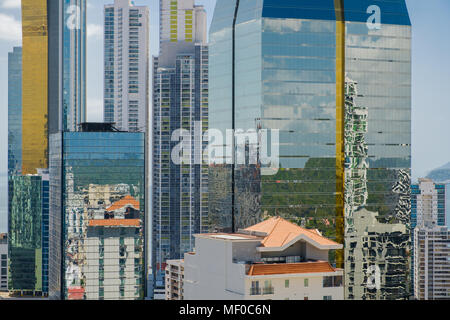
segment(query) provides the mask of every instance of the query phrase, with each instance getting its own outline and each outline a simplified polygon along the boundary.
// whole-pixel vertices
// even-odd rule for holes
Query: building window
[[[338,287],[342,286],[343,279],[342,276],[327,276],[323,278],[323,287]]]
[[[289,288],[289,280],[285,280],[285,288]]]
[[[259,295],[261,294],[261,290],[259,286],[259,281],[252,281],[250,292],[250,295]]]
[[[323,300],[332,300],[332,296],[323,296]]]
[[[272,285],[271,280],[265,280],[264,284],[263,293],[265,295],[270,294],[274,294],[274,289]]]
[[[305,278],[307,279],[304,279],[304,287],[308,287],[309,285],[309,279]]]

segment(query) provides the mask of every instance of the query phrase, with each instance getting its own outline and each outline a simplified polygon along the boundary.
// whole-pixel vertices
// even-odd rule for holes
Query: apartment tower
[[[148,81],[149,75],[149,13],[147,6],[135,6],[132,0],[115,0],[113,4],[104,6],[104,121],[108,123],[114,123],[116,128],[122,131],[137,132],[147,132],[149,85]]]
[[[206,13],[203,7],[195,5],[193,0],[184,1],[168,0],[160,0],[160,55],[153,58],[153,143],[153,206],[152,271],[155,278],[154,285],[154,299],[164,299],[164,270],[167,259],[180,259],[184,253],[192,249],[194,242],[193,234],[203,232],[207,222],[208,207],[207,196],[208,179],[207,168],[202,161],[202,151],[207,141],[203,142],[202,137],[208,128],[208,49],[206,43]],[[172,152],[180,142],[183,146],[183,153]]]

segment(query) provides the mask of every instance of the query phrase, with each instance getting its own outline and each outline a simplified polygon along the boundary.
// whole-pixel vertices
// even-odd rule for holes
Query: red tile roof
[[[138,219],[98,219],[96,220],[89,220],[89,222],[88,226],[93,227],[99,226],[110,227],[118,226],[119,227],[139,227],[140,225],[140,220]]]
[[[316,273],[333,272],[341,269],[336,269],[331,266],[328,262],[313,262],[277,264],[255,264],[251,265],[248,275],[251,276],[267,275],[288,274]]]
[[[68,299],[71,300],[80,300],[84,299],[84,293],[85,291],[83,287],[71,287],[69,288],[68,289]]]
[[[281,247],[287,244],[294,239],[301,235],[303,235],[320,244],[321,245],[339,245],[339,244],[322,236],[317,230],[308,230],[290,222],[280,217],[272,217],[272,218],[250,227],[244,230],[249,231],[262,232],[268,234],[261,243],[263,247]]]
[[[121,199],[122,200],[117,201],[110,206],[110,207],[106,209],[106,211],[111,212],[122,208],[128,205],[132,206],[134,209],[139,210],[140,206],[139,201],[138,201],[133,197],[129,195],[128,195]]]

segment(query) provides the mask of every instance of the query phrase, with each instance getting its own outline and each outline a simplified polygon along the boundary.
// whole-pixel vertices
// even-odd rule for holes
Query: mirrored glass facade
[[[46,295],[48,291],[48,223],[49,201],[48,174],[44,175],[9,176],[9,198],[10,210],[8,220],[9,277],[8,286],[9,291],[15,294]]]
[[[61,135],[55,134],[51,136],[50,168],[52,197],[51,202],[51,243],[53,270],[61,270],[61,275],[53,274],[50,293],[52,297],[74,300],[86,299],[91,300],[100,300],[123,299],[130,300],[143,299],[145,292],[145,249],[145,184],[144,133],[106,132],[66,132]]]
[[[404,1],[376,1],[383,14],[379,30],[366,23],[371,15],[366,12],[372,1],[329,1],[259,0],[222,1],[218,0],[210,33],[210,128],[227,129],[279,129],[280,170],[272,175],[264,175],[259,168],[248,165],[210,165],[210,213],[212,228],[235,230],[254,224],[270,216],[279,215],[307,228],[317,228],[327,237],[344,244],[344,250],[329,258],[345,270],[346,299],[405,299],[409,297],[410,227],[411,81],[411,33],[408,15]]]

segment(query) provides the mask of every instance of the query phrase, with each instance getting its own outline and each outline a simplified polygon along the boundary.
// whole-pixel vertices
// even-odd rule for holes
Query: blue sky
[[[450,0],[406,0],[413,25],[412,55],[413,59],[413,106],[412,121],[413,139],[412,156],[413,178],[424,176],[429,171],[450,162],[450,100],[446,97],[450,92],[450,18]],[[7,57],[12,48],[21,44],[20,0],[0,0],[0,114],[4,115],[0,119],[0,232],[6,232],[7,191],[6,187],[7,151]],[[88,0],[88,11],[87,15],[88,25],[88,64],[87,68],[88,80],[87,87],[88,121],[102,121],[103,62],[103,5],[114,2],[111,0]],[[159,0],[135,0],[136,5],[147,5],[150,9],[150,43],[151,55],[158,55]],[[208,15],[208,20],[211,21],[215,0],[197,0],[196,3],[205,5]]]

